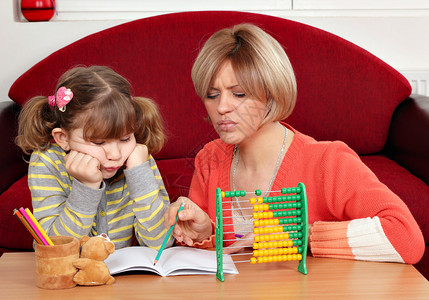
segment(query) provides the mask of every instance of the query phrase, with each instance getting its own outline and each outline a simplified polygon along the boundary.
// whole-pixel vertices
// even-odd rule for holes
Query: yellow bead
[[[259,243],[253,243],[253,249],[259,249]]]
[[[257,200],[258,203],[261,204],[263,203],[263,198],[262,197],[258,197]]]
[[[260,226],[259,223],[261,222],[259,220],[255,220],[253,223],[254,227]]]
[[[257,260],[255,257],[252,257],[250,260],[250,261],[252,264],[256,264]]]
[[[221,197],[224,198],[225,196],[225,192],[223,190],[221,193]]]
[[[256,199],[254,198],[250,198],[250,204],[255,204],[256,203]]]
[[[268,257],[268,262],[273,262],[273,257],[271,256]]]

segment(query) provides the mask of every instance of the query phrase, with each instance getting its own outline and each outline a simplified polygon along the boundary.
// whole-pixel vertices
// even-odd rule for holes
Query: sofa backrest
[[[214,32],[222,28],[245,22],[258,25],[271,34],[284,46],[296,73],[298,88],[298,99],[296,109],[287,121],[297,129],[320,140],[343,140],[360,154],[376,153],[384,147],[392,114],[397,105],[412,92],[408,81],[398,72],[382,61],[363,49],[337,36],[316,28],[296,22],[272,16],[240,12],[185,12],[152,17],[130,22],[90,35],[55,52],[34,66],[16,80],[9,92],[10,98],[21,105],[34,95],[53,95],[58,77],[66,70],[76,65],[107,65],[128,79],[134,88],[134,95],[152,98],[157,102],[166,121],[169,138],[165,148],[155,157],[159,159],[192,158],[205,143],[217,137],[211,126],[204,120],[206,113],[202,103],[194,91],[190,75],[192,65],[205,40]]]

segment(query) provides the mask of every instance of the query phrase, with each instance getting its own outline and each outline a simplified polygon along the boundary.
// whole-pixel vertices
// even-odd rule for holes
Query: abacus
[[[308,215],[306,191],[304,183],[298,183],[297,187],[282,188],[280,191],[267,191],[270,197],[261,197],[262,193],[260,189],[254,192],[238,191],[223,191],[219,188],[216,189],[215,225],[216,237],[216,248],[217,270],[216,276],[220,281],[224,282],[223,265],[223,250],[224,234],[233,232],[224,232],[224,220],[222,204],[231,203],[232,199],[224,200],[226,198],[236,197],[239,202],[249,201],[252,206],[253,212],[251,216],[253,219],[252,227],[254,236],[253,241],[253,252],[238,255],[252,255],[249,260],[235,262],[249,262],[253,264],[283,261],[300,261],[297,270],[304,274],[307,274],[306,260],[308,241]],[[257,198],[243,199],[250,194],[254,194]],[[232,220],[228,225],[233,226]],[[231,210],[236,209],[231,206]]]

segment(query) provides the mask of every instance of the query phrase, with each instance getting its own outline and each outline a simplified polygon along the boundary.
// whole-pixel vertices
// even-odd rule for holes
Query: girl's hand
[[[65,156],[65,167],[68,173],[83,184],[84,184],[92,188],[98,189],[100,186],[103,179],[102,173],[100,169],[100,162],[95,158],[87,154],[86,154],[72,150]]]
[[[189,246],[192,246],[194,242],[200,242],[209,238],[212,233],[212,227],[210,219],[207,213],[206,213],[197,205],[188,198],[184,197],[179,197],[178,200],[173,202],[164,215],[165,223],[167,229],[175,223],[177,211],[182,203],[185,202],[185,205],[183,209],[179,214],[179,218],[172,234],[178,242],[183,242]]]
[[[136,144],[136,146],[133,151],[128,158],[126,162],[126,169],[130,169],[137,166],[142,164],[147,161],[149,154],[147,146],[143,144]]]

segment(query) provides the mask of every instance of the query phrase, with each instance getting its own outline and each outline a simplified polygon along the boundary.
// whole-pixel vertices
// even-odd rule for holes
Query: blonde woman
[[[309,222],[311,226],[310,246],[313,256],[366,260],[399,262],[414,264],[420,260],[424,251],[424,240],[420,229],[407,207],[399,197],[382,184],[352,149],[342,142],[320,142],[298,131],[283,121],[291,114],[295,105],[297,90],[293,69],[284,50],[275,39],[258,27],[250,24],[241,24],[230,28],[222,29],[209,38],[198,55],[192,70],[192,77],[196,91],[205,106],[210,120],[220,138],[209,143],[197,154],[189,198],[182,198],[171,206],[165,216],[167,226],[172,224],[180,202],[186,202],[185,209],[180,212],[174,235],[179,242],[196,247],[214,247],[215,188],[219,187],[223,190],[268,191],[297,185],[300,181],[305,184],[307,191]],[[239,202],[233,197],[230,204],[225,204],[225,208],[235,208],[233,212],[226,210],[224,215],[233,219],[234,226],[225,225],[225,231],[232,233],[224,239],[233,241],[227,242],[225,252],[232,253],[252,244],[252,222],[247,205]]]

